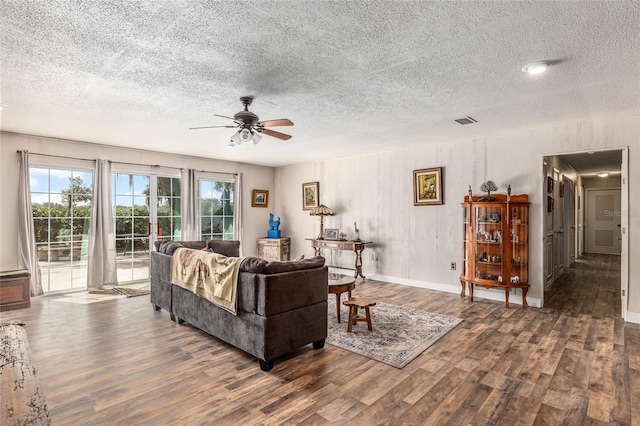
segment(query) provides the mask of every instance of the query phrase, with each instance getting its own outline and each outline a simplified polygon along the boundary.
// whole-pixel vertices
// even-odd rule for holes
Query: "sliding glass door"
[[[37,252],[42,279],[42,286],[45,293],[59,291],[86,288],[88,236],[93,186],[93,171],[31,166],[30,171],[31,196]]]
[[[153,248],[154,241],[180,239],[180,177],[125,173],[112,173],[113,210],[115,221],[117,262],[118,283],[125,283],[149,280],[149,253]]]

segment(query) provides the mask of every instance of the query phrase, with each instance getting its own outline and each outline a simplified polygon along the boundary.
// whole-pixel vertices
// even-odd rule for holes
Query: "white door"
[[[613,254],[621,254],[621,193],[620,189],[591,189],[587,188],[586,221],[586,253]]]
[[[553,169],[554,186],[552,194],[553,200],[553,230],[554,234],[553,239],[553,278],[554,282],[563,272],[564,250],[564,206],[562,202],[560,202],[563,198],[559,198],[560,190],[560,184],[562,181],[562,177],[557,169]]]

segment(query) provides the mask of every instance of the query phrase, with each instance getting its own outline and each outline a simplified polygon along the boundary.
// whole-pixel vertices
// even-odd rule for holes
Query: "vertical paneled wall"
[[[459,289],[459,268],[462,257],[462,232],[460,204],[469,184],[477,195],[483,181],[494,180],[504,193],[509,183],[514,194],[527,193],[531,202],[530,221],[530,265],[531,288],[528,296],[533,301],[541,299],[545,281],[544,272],[545,260],[543,218],[546,214],[546,197],[544,155],[629,146],[631,165],[640,145],[640,114],[599,120],[591,120],[520,130],[485,138],[463,139],[409,149],[278,168],[276,172],[276,190],[278,194],[275,208],[283,218],[287,235],[292,238],[292,254],[312,255],[313,251],[307,239],[317,235],[320,221],[302,210],[302,182],[320,181],[320,202],[334,209],[337,216],[325,218],[325,227],[339,228],[353,238],[353,221],[357,222],[362,238],[376,242],[364,255],[364,273],[397,282],[431,287],[438,286],[444,290]],[[444,206],[412,206],[412,170],[430,167],[444,167]],[[630,233],[640,231],[639,214],[633,214],[639,207],[640,170],[630,168]],[[631,265],[630,293],[640,295],[640,265]],[[331,263],[349,266],[354,259],[350,253],[335,252],[327,255]],[[632,238],[630,252],[640,251],[640,241]],[[630,311],[640,313],[640,296],[635,304],[630,306]],[[458,270],[450,270],[450,262],[457,262]],[[371,252],[376,254],[377,260],[368,259]]]

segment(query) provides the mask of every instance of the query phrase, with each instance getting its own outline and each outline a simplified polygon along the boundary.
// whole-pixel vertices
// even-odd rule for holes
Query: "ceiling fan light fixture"
[[[542,73],[547,70],[548,65],[546,62],[542,61],[538,62],[529,63],[523,67],[522,66],[522,71],[528,73],[526,74],[533,75]]]
[[[254,132],[253,135],[253,144],[256,145],[262,140],[262,136],[257,132]]]
[[[241,140],[240,131],[239,131],[233,135],[230,140],[230,143],[234,145],[238,145],[241,144]]]
[[[251,141],[252,137],[252,135],[249,129],[243,128],[239,133],[240,141],[243,142],[247,142]]]

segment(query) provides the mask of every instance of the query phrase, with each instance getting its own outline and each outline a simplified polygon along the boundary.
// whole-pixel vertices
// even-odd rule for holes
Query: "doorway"
[[[559,251],[564,251],[562,267],[559,271],[561,277],[573,273],[575,267],[587,268],[595,268],[594,262],[584,262],[591,254],[585,253],[591,250],[595,253],[607,253],[602,247],[608,248],[611,253],[619,246],[619,262],[612,263],[616,269],[616,273],[611,275],[619,297],[611,300],[622,317],[626,317],[628,278],[628,217],[621,212],[628,211],[628,147],[604,150],[557,154],[543,157],[543,176],[551,176],[556,184],[562,184],[564,191],[564,198],[554,190],[550,191],[545,181],[543,193],[548,196],[552,211],[548,211],[546,202],[543,207],[542,226],[544,241],[541,258],[546,259],[542,266],[542,276],[549,279],[558,264],[554,255]],[[556,288],[558,286],[581,286],[579,281],[563,279],[556,280],[555,276],[545,287],[541,303],[545,307],[549,291],[576,294],[569,289]],[[562,205],[562,220],[564,227],[563,247],[556,250],[554,246],[560,239],[555,237],[555,221],[559,219],[553,206]],[[595,226],[587,227],[589,207],[598,204],[601,213],[594,217]],[[617,178],[619,183],[617,188],[608,187],[597,177],[605,175]],[[603,192],[595,190],[613,190],[618,192]],[[572,267],[572,253],[575,260]],[[591,179],[590,185],[584,186]]]
[[[116,172],[112,174],[113,213],[115,221],[117,270],[118,282],[123,284],[148,280],[150,275],[149,268],[149,254],[153,249],[154,242],[158,240],[171,240],[180,238],[180,178],[175,176],[162,176],[151,174],[141,174]]]

